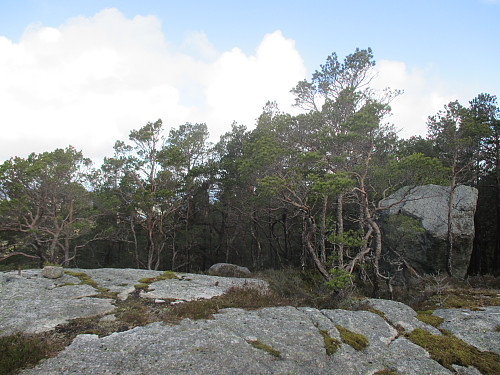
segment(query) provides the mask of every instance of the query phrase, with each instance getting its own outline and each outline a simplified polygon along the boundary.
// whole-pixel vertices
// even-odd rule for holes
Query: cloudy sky
[[[96,161],[113,154],[112,146],[117,139],[126,140],[130,131],[161,118],[168,128],[188,122],[206,122],[213,141],[229,130],[233,120],[252,129],[267,100],[276,100],[283,111],[293,112],[290,90],[300,80],[307,78],[335,51],[341,59],[358,48],[373,48],[378,72],[376,86],[403,89],[406,93],[393,102],[393,117],[387,119],[401,129],[400,136],[426,135],[426,117],[434,114],[448,102],[457,99],[464,105],[479,93],[500,94],[500,0],[425,0],[409,2],[400,0],[250,1],[196,1],[14,0],[1,0],[0,8],[0,162],[16,155],[25,157],[32,152],[51,151],[71,144]]]

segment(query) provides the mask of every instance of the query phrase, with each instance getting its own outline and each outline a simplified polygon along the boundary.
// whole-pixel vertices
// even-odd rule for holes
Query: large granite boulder
[[[387,208],[383,213],[380,223],[383,233],[384,256],[387,261],[386,267],[400,257],[400,264],[404,264],[402,258],[419,273],[433,274],[447,271],[448,248],[447,244],[450,186],[425,185],[411,188],[407,187],[400,189],[383,202],[382,206]],[[474,233],[474,217],[478,194],[477,189],[467,186],[460,185],[455,188],[453,203],[453,213],[452,232],[454,236],[454,247],[452,255],[452,273],[455,277],[464,278],[467,272],[473,247]]]
[[[207,273],[212,276],[235,277],[243,278],[244,277],[250,277],[251,273],[248,268],[232,264],[226,263],[218,263],[213,265],[208,269]]]

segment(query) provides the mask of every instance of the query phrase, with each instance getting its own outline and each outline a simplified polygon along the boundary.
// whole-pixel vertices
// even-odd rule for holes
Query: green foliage
[[[333,244],[342,244],[345,246],[353,248],[359,247],[363,245],[363,238],[362,233],[358,230],[354,230],[350,229],[345,231],[341,234],[337,234],[334,232],[330,233],[328,237],[328,241]]]
[[[326,285],[333,290],[342,289],[349,285],[352,281],[352,276],[349,272],[342,269],[337,268],[333,268],[329,270],[330,276],[331,274],[331,279],[326,282]]]
[[[461,340],[448,333],[443,335],[431,335],[428,331],[420,329],[416,329],[407,335],[409,340],[422,347],[429,352],[432,358],[451,371],[455,371],[452,366],[454,364],[467,367],[472,366],[479,370],[483,375],[494,375],[500,373],[500,355],[490,352],[482,352],[474,347],[467,344]]]
[[[314,173],[309,174],[308,176],[312,184],[311,188],[313,192],[320,194],[332,195],[336,195],[344,192],[352,188],[356,184],[352,178],[348,173],[344,172],[340,172],[333,174],[323,174],[321,175]]]
[[[446,168],[439,159],[425,156],[421,153],[415,153],[391,162],[387,168],[391,172],[390,179],[398,182],[399,186],[406,185],[412,186],[429,184],[446,185],[448,181],[449,172],[449,168]]]

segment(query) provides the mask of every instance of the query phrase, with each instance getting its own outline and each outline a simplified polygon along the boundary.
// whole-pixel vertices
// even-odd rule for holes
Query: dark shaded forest
[[[253,131],[237,123],[215,144],[208,143],[207,125],[186,123],[166,132],[160,119],[130,132],[129,139],[116,141],[113,155],[96,168],[83,154],[72,147],[7,160],[0,167],[0,265],[7,267],[48,263],[85,268],[106,267],[125,267],[194,272],[204,271],[217,262],[235,263],[255,270],[287,268],[315,269],[333,286],[354,272],[367,279],[389,278],[379,266],[382,250],[382,234],[376,221],[382,210],[380,202],[397,188],[434,183],[454,187],[460,184],[475,186],[479,191],[476,219],[476,236],[469,274],[498,274],[500,270],[500,112],[496,96],[482,93],[465,105],[453,101],[427,119],[428,136],[400,139],[389,121],[391,101],[403,93],[397,90],[376,91],[370,88],[375,63],[371,49],[357,50],[341,61],[334,52],[309,80],[300,81],[293,90],[298,105],[305,113],[295,116],[281,112],[273,101],[266,104]]]

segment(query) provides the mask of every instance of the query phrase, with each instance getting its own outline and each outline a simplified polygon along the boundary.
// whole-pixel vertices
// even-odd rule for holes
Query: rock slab
[[[242,278],[251,276],[251,272],[248,268],[228,263],[218,263],[213,265],[208,269],[207,273],[212,276],[235,277]]]
[[[399,190],[389,197],[382,203],[382,207],[388,207],[383,213],[381,225],[384,236],[384,253],[393,258],[395,253],[402,255],[416,271],[422,274],[433,274],[447,271],[448,248],[447,244],[448,224],[448,213],[450,190],[449,186],[426,185],[412,188],[406,187]],[[465,278],[473,248],[474,234],[474,217],[478,194],[477,189],[468,186],[460,185],[455,188],[453,199],[453,211],[452,232],[454,236],[454,250],[452,256],[452,272],[454,277]],[[404,225],[398,225],[395,221],[391,226],[389,218],[393,218],[397,215],[413,218],[423,230],[419,233],[405,233]]]
[[[395,371],[399,374],[433,374],[452,375],[450,371],[431,359],[425,350],[402,337],[397,337],[397,332],[378,315],[366,311],[320,310],[310,308],[275,307],[252,311],[245,311],[241,309],[224,309],[211,320],[192,321],[187,319],[176,325],[167,325],[159,322],[100,338],[94,335],[80,335],[62,352],[54,358],[43,361],[35,368],[22,371],[23,375],[46,374],[166,374],[361,374],[371,374],[384,369]],[[366,336],[370,343],[365,349],[358,351],[343,343],[335,354],[327,355],[323,337],[318,329],[328,330],[331,336],[339,336],[336,324]],[[278,357],[251,345],[254,339],[280,352]]]

